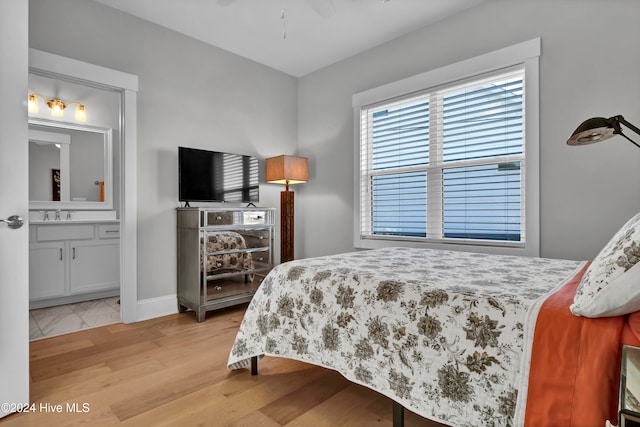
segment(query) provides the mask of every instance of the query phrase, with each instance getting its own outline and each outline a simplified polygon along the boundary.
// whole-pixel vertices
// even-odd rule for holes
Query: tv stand
[[[197,322],[205,321],[205,312],[250,301],[253,295],[274,265],[273,249],[275,224],[275,209],[254,207],[238,208],[219,207],[215,208],[193,207],[177,208],[177,225],[178,311],[195,310]]]

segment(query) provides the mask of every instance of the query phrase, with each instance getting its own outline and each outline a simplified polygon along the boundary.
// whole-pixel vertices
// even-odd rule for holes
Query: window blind
[[[465,241],[524,242],[525,159],[524,128],[524,68],[514,67],[361,108],[360,145],[360,183],[361,207],[360,230],[362,238],[425,239],[450,239]]]

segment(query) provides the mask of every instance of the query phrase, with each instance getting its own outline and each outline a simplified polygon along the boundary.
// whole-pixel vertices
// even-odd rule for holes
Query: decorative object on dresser
[[[602,141],[610,138],[616,135],[621,135],[635,145],[640,148],[639,144],[632,140],[623,133],[621,127],[621,123],[640,135],[640,129],[628,122],[620,114],[607,119],[600,117],[591,118],[585,121],[575,130],[570,138],[567,142],[568,145],[586,145]]]
[[[266,182],[273,183],[285,184],[285,191],[281,192],[281,255],[280,262],[283,263],[294,259],[294,193],[288,189],[290,184],[304,183],[308,181],[308,159],[303,157],[299,157],[284,155],[279,156],[266,159]]]
[[[213,310],[250,301],[264,278],[273,267],[273,246],[275,222],[275,208],[215,208],[191,207],[177,209],[178,303],[178,311],[183,312],[189,309],[195,310],[198,323],[204,321],[206,311]]]

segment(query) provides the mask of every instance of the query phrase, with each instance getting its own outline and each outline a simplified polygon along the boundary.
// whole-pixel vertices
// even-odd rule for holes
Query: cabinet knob
[[[220,216],[216,216],[216,218],[214,219],[218,220],[218,221],[222,219],[222,217]]]
[[[216,263],[216,267],[221,267],[222,265],[222,263],[218,262]]]

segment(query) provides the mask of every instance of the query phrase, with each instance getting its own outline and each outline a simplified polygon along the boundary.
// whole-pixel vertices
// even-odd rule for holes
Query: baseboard
[[[155,318],[177,313],[177,295],[174,294],[142,300],[137,301],[137,310],[136,315],[137,321],[141,321]]]
[[[39,300],[34,300],[29,302],[29,310],[76,303],[84,301],[114,297],[120,294],[120,287],[110,290],[79,294],[62,297],[51,298]]]

